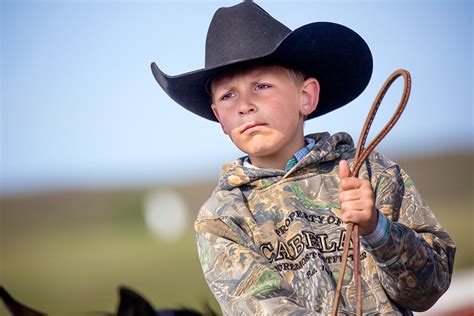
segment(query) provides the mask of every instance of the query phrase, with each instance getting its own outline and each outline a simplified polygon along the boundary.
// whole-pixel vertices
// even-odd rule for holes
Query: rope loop
[[[411,89],[411,77],[409,72],[403,69],[399,69],[390,75],[379,91],[373,103],[360,134],[351,172],[351,177],[358,177],[359,171],[364,162],[374,149],[389,132],[397,122],[405,108],[408,101]],[[364,148],[369,131],[379,107],[386,93],[395,80],[401,76],[404,78],[404,84],[403,93],[400,102],[393,115],[386,125],[372,141],[367,148]],[[349,222],[347,229],[346,236],[352,236],[354,265],[354,279],[356,291],[356,299],[357,303],[356,312],[358,316],[362,314],[361,282],[360,267],[360,251],[359,242],[358,225]],[[343,252],[336,291],[334,298],[332,311],[331,315],[336,316],[341,296],[342,285],[346,268],[349,249],[351,238],[345,238]]]

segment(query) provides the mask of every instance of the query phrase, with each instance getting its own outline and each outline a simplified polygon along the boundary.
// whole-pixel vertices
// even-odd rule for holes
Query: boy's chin
[[[275,154],[275,147],[268,144],[252,144],[240,145],[240,146],[236,144],[239,149],[250,157],[252,161],[252,157],[259,158],[263,158],[267,156],[271,156]]]
[[[262,154],[265,154],[269,149],[269,142],[267,141],[262,137],[254,137],[250,138],[242,138],[236,139],[231,138],[231,139],[235,146],[248,155],[251,156]]]

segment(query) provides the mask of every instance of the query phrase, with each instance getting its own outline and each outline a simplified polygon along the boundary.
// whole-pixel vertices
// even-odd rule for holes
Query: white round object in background
[[[157,238],[168,241],[174,241],[182,237],[187,227],[188,221],[188,213],[185,201],[177,192],[166,190],[154,190],[145,196],[144,205],[144,216],[146,225]]]

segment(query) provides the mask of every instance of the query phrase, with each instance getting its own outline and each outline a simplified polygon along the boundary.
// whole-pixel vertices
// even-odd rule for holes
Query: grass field
[[[141,292],[156,308],[188,306],[201,309],[204,302],[208,302],[217,310],[217,304],[205,284],[197,257],[192,222],[197,210],[210,193],[214,185],[211,181],[170,187],[156,187],[160,189],[173,190],[182,196],[190,213],[185,233],[179,240],[171,241],[157,239],[146,226],[143,215],[144,198],[151,188],[138,188],[110,191],[105,190],[56,192],[5,197],[1,198],[1,258],[0,283],[22,302],[53,315],[62,315],[93,311],[115,311],[118,301],[117,286],[127,285]],[[456,270],[474,266],[473,253],[473,233],[471,227],[473,223],[473,153],[454,156],[438,156],[401,160],[400,165],[407,170],[443,225],[456,241],[458,249],[456,256]],[[0,314],[4,316],[5,310],[0,307]]]
[[[197,257],[191,220],[188,224],[187,232],[179,241],[169,242],[158,241],[145,225],[142,214],[142,200],[147,190],[120,192],[84,192],[64,193],[46,196],[33,196],[12,200],[3,200],[2,208],[2,283],[12,294],[30,305],[54,315],[62,315],[75,312],[98,311],[115,311],[118,302],[117,289],[118,285],[126,285],[140,291],[157,307],[178,307],[183,305],[200,308],[204,301],[215,303],[205,284]]]

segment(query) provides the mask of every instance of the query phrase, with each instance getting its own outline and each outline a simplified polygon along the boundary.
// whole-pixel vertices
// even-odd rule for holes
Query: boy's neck
[[[249,155],[249,159],[251,164],[259,168],[284,170],[287,163],[294,155],[296,153],[306,145],[303,134],[300,136],[297,141],[293,142],[292,146],[289,146],[279,151],[273,155],[267,156],[255,156]]]

